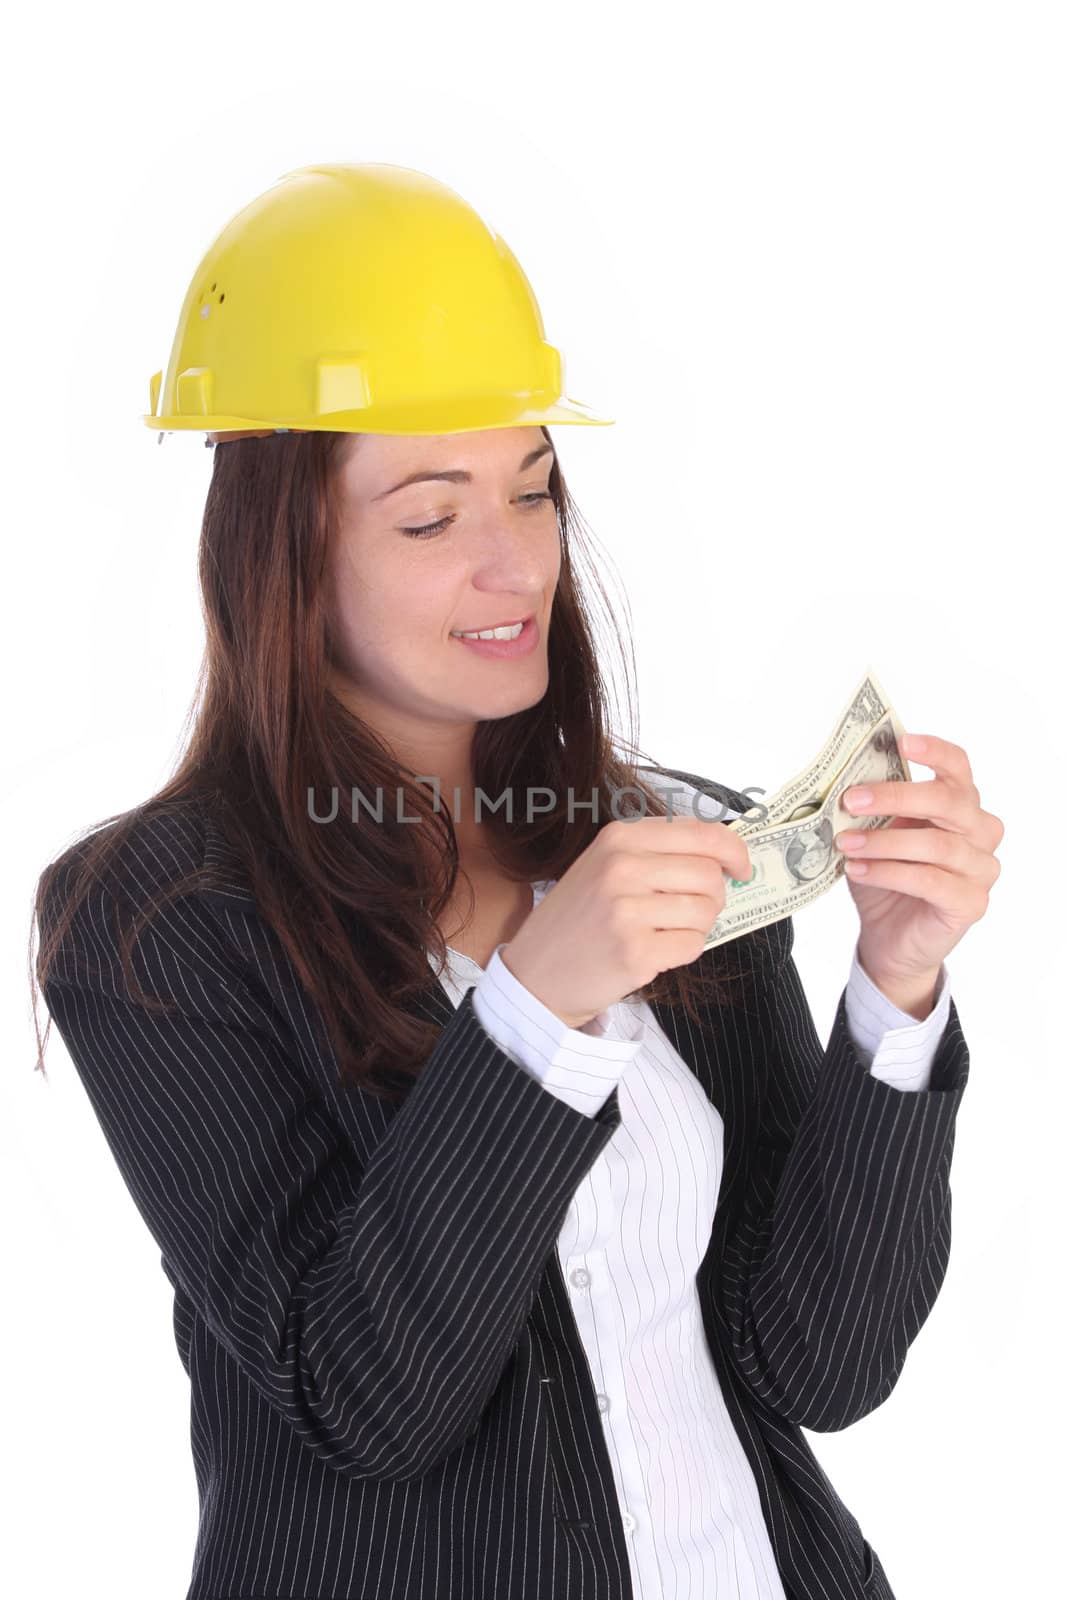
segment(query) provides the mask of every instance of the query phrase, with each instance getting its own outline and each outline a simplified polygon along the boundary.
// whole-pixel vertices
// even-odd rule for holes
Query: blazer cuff
[[[935,1002],[928,1016],[920,1021],[899,1008],[877,987],[859,962],[857,940],[845,997],[845,1005],[849,1028],[858,1055],[871,1074],[899,1089],[907,1091],[926,1090],[929,1086],[932,1064],[948,1019],[951,996],[947,967],[942,963],[934,993]]]
[[[568,1026],[518,980],[501,959],[502,942],[495,949],[472,996],[472,1008],[487,1033],[514,1060],[526,1068],[549,1091],[584,1114],[594,1117],[643,1045],[647,1025],[635,1017],[626,1036],[619,1029],[611,1009],[600,1013],[578,1030]]]

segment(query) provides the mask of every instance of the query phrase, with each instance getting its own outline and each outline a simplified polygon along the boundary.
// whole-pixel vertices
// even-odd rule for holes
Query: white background
[[[0,1144],[7,1292],[2,1326],[8,1529],[3,1542],[3,1585],[21,1596],[184,1597],[198,1521],[185,1378],[171,1337],[171,1292],[55,1029],[46,1056],[50,1083],[36,1072],[26,955],[36,874],[82,829],[147,797],[171,772],[202,646],[194,558],[212,456],[197,435],[159,437],[143,425],[151,374],[166,364],[182,297],[203,251],[232,214],[292,168],[319,160],[381,160],[423,169],[460,191],[507,240],[530,276],[571,395],[617,420],[613,428],[554,427],[563,470],[633,620],[644,748],[655,760],[770,793],[810,759],[869,662],[906,727],[964,747],[986,806],[1007,825],[989,911],[950,956],[947,969],[972,1058],[952,1169],[954,1240],[946,1284],[888,1402],[842,1434],[812,1436],[817,1455],[881,1557],[899,1600],[1050,1593],[1060,1523],[1062,1178],[1063,788],[1063,614],[1065,323],[1063,8],[1049,4],[612,5],[248,5],[18,10],[5,28],[4,203],[5,772],[4,994],[7,1043]],[[845,980],[858,922],[845,884],[797,917],[796,956],[824,1042]]]

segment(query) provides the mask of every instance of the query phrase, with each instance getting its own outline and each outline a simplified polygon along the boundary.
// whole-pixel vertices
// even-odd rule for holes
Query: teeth
[[[510,626],[505,626],[477,632],[466,632],[456,631],[453,636],[466,638],[485,639],[515,639],[522,631],[524,624],[520,622]]]

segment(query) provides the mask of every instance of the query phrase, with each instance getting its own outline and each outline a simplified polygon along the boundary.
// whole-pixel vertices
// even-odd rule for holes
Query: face
[[[354,435],[340,470],[340,531],[330,558],[331,606],[337,668],[331,677],[335,693],[370,724],[406,746],[419,744],[421,730],[472,732],[477,721],[503,717],[538,703],[547,689],[547,636],[561,556],[556,510],[548,488],[554,457],[540,426],[519,427],[430,436]],[[530,617],[515,655],[466,645],[453,632],[482,630]],[[396,487],[411,475],[427,473],[464,474],[462,481],[423,480]]]

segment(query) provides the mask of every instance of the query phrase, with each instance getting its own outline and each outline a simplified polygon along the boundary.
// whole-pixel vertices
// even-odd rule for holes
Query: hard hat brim
[[[614,425],[615,419],[599,415],[579,401],[564,396],[551,403],[532,404],[509,396],[488,398],[476,397],[450,399],[447,404],[430,402],[400,407],[377,407],[329,413],[325,415],[270,419],[239,416],[174,416],[143,414],[142,421],[150,428],[160,431],[249,432],[271,432],[276,430],[360,432],[403,435],[435,435],[506,427],[563,424]]]

